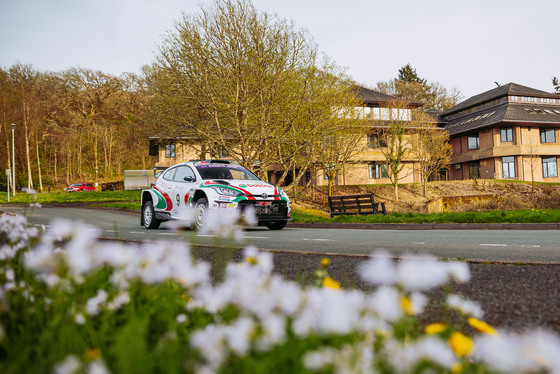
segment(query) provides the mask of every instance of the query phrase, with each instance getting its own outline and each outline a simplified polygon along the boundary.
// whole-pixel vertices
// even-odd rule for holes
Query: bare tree
[[[423,196],[426,197],[426,184],[430,176],[438,172],[450,163],[452,154],[452,147],[449,141],[449,135],[447,131],[433,124],[431,118],[423,112],[415,111],[413,117],[416,129],[414,137],[414,158],[418,164],[423,184]]]
[[[408,102],[404,101],[394,101],[388,103],[385,108],[381,108],[382,115],[377,119],[372,120],[370,133],[382,140],[385,146],[379,148],[385,159],[387,164],[387,170],[390,181],[394,188],[395,201],[399,201],[398,187],[399,181],[413,173],[413,169],[407,166],[413,159],[413,151],[412,153],[413,141],[412,136],[416,130],[412,118],[412,110]]]
[[[197,139],[203,150],[225,149],[232,158],[265,178],[270,164],[281,162],[285,171],[298,167],[301,173],[312,160],[309,156],[302,162],[300,157],[312,151],[313,146],[305,144],[305,140],[316,142],[328,118],[332,118],[334,102],[341,95],[325,95],[326,81],[339,76],[334,65],[326,61],[319,61],[316,46],[306,31],[298,30],[289,22],[256,10],[248,0],[226,0],[215,2],[212,8],[202,8],[198,15],[184,17],[177,23],[175,32],[169,34],[160,48],[156,63],[145,70],[148,86],[152,94],[151,109],[152,118],[159,120],[157,130],[160,135],[172,138],[184,136]]]

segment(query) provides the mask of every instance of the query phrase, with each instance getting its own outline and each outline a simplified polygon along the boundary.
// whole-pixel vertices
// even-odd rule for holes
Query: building
[[[384,156],[381,150],[385,145],[383,140],[376,135],[365,132],[360,147],[361,151],[356,154],[349,163],[344,166],[344,170],[335,178],[334,185],[345,185],[390,183],[387,167]],[[396,116],[405,121],[411,121],[413,110],[420,108],[424,104],[418,103],[407,103],[398,108],[393,107],[395,102],[400,102],[399,98],[373,90],[362,87],[356,86],[356,93],[362,104],[360,107],[355,108],[356,116],[363,121],[366,129],[374,120],[377,125],[381,121],[387,121]],[[196,151],[196,139],[182,137],[170,138],[162,138],[154,135],[150,140],[150,155],[157,156],[156,167],[161,168],[170,166],[183,161],[212,158],[231,159],[225,151],[201,154]],[[308,184],[319,186],[327,185],[328,181],[320,165],[314,165],[300,181],[300,185]],[[402,177],[399,182],[404,183],[420,182],[420,176],[413,159],[409,158],[404,160],[405,165],[401,173]],[[272,165],[268,173],[268,178],[272,183],[276,183],[282,173],[277,166]],[[290,173],[285,180],[285,184],[291,183],[292,177]]]
[[[335,178],[334,185],[384,184],[390,183],[385,157],[382,150],[386,145],[384,139],[373,131],[365,134],[360,145],[360,151],[344,166],[344,170]],[[364,121],[364,127],[375,127],[384,121],[388,121],[395,117],[404,121],[412,121],[413,111],[421,107],[423,103],[406,103],[396,97],[356,85],[356,93],[362,104],[360,107],[354,108],[358,118]],[[409,153],[404,160],[404,167],[400,174],[401,176],[400,183],[412,183],[420,181],[420,175],[415,165],[415,161]],[[315,172],[313,184],[319,186],[327,185],[328,181],[322,169],[318,168]],[[411,135],[406,135],[408,141],[407,148],[412,148]]]
[[[472,97],[441,114],[440,117],[449,133],[453,151],[452,160],[449,171],[449,180],[460,180],[474,178],[497,179],[512,179],[528,181],[560,182],[557,165],[560,154],[560,96],[513,83],[509,83]]]

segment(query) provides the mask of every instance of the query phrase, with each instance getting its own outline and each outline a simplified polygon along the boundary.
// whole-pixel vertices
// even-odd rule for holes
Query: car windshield
[[[248,170],[240,166],[234,165],[206,164],[195,165],[203,180],[219,179],[230,180],[260,180],[259,178]]]
[[[78,183],[77,183],[73,184],[72,183],[71,187],[78,187],[82,185]]]

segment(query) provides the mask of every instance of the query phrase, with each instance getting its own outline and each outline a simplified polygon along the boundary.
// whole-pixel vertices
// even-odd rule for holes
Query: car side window
[[[193,173],[192,169],[187,166],[182,166],[177,168],[177,172],[175,173],[174,180],[176,182],[181,182],[185,183],[186,182],[185,178],[190,176],[193,180],[197,179],[195,177],[194,171]]]
[[[175,173],[177,169],[178,168],[173,168],[168,170],[163,174],[163,178],[164,180],[173,181]]]

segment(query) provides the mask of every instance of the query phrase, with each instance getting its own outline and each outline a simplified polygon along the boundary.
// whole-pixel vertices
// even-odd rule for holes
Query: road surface
[[[103,238],[145,241],[178,239],[201,245],[212,245],[239,246],[254,245],[261,249],[280,251],[312,252],[327,255],[335,254],[354,255],[369,255],[377,250],[386,250],[397,257],[415,254],[431,254],[440,258],[463,259],[474,261],[530,263],[551,263],[560,264],[560,232],[556,230],[384,230],[296,228],[288,226],[282,231],[271,231],[264,227],[248,228],[244,230],[245,238],[242,243],[237,244],[223,241],[211,235],[205,235],[189,230],[176,232],[168,227],[168,223],[163,223],[159,230],[147,230],[140,226],[139,213],[97,209],[44,207],[30,212],[29,208],[5,206],[0,209],[27,215],[29,222],[33,224],[48,225],[55,217],[62,217],[73,220],[78,220],[100,227]]]

